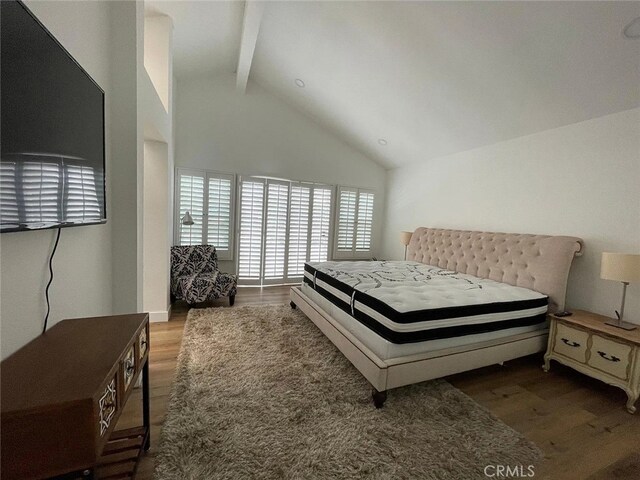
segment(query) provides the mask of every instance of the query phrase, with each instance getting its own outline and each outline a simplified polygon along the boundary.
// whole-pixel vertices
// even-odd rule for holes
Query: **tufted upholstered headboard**
[[[568,276],[573,257],[581,255],[584,241],[575,237],[464,231],[426,228],[420,227],[413,233],[407,251],[407,259],[443,268],[534,290],[549,296],[549,311],[554,312],[564,309]]]

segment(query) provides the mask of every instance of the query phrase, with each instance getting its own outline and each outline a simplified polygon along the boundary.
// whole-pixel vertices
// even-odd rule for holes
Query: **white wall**
[[[143,310],[149,312],[151,321],[168,321],[169,291],[169,253],[170,239],[168,234],[169,214],[170,209],[169,198],[169,150],[167,142],[144,141],[144,200],[143,229],[144,233],[143,254]]]
[[[250,81],[245,95],[235,90],[235,76],[230,74],[213,77],[205,76],[178,80],[176,99],[176,139],[175,166],[206,169],[243,175],[264,175],[297,180],[373,188],[376,192],[374,245],[379,246],[386,173],[384,169],[322,128],[310,119]],[[231,272],[235,271],[234,262],[221,262],[221,267]]]
[[[167,112],[169,111],[169,101],[171,89],[172,71],[171,72],[172,41],[171,43],[173,26],[171,19],[165,15],[155,15],[151,16],[145,16],[144,25],[144,65],[164,107]]]
[[[173,85],[172,20],[166,16],[144,17],[144,66],[139,87],[141,105],[143,110],[144,134],[142,218],[143,216],[142,241],[142,309],[150,313],[150,321],[167,321],[169,316],[169,255],[172,238],[171,233],[172,212],[171,195],[173,184]]]
[[[0,295],[1,337],[1,356],[4,358],[41,333],[46,308],[44,290],[49,277],[47,263],[56,230],[4,234],[0,236],[1,287]],[[51,304],[50,326],[65,318],[110,314],[112,305],[111,246],[111,224],[63,229],[54,262],[55,278],[50,290]],[[109,167],[112,156],[110,141],[114,140],[110,130],[111,96],[109,51],[110,41],[110,10],[107,2],[52,2],[26,1],[27,5],[44,24],[106,92],[107,128],[107,199],[110,199],[113,185],[110,181]],[[110,205],[107,211],[110,216]]]
[[[633,109],[560,128],[392,170],[388,174],[383,250],[385,257],[400,259],[403,251],[398,235],[401,230],[413,230],[419,226],[526,233],[573,235],[585,239],[585,256],[575,259],[569,281],[568,304],[571,308],[581,308],[613,316],[613,310],[620,307],[621,284],[599,279],[601,251],[640,253],[640,109]],[[632,284],[628,290],[626,318],[640,324],[640,284]]]
[[[141,103],[141,89],[143,70],[143,7],[140,3],[132,1],[109,2],[112,9],[111,28],[111,85],[117,93],[112,100],[112,131],[114,139],[112,146],[111,176],[113,185],[111,225],[114,239],[112,251],[113,293],[113,313],[124,313],[142,311],[142,232],[143,118]]]

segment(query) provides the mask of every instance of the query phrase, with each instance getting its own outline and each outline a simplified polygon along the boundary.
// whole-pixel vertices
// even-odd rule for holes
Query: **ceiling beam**
[[[242,93],[245,93],[257,40],[265,2],[261,1],[247,0],[245,5],[239,55],[237,69],[236,89]]]

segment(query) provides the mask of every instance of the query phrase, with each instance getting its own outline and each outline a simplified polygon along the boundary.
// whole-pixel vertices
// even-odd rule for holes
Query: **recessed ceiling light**
[[[305,87],[305,82],[301,79],[297,78],[299,79],[295,79],[295,83],[298,87],[303,88]]]
[[[623,30],[623,36],[629,39],[640,39],[640,17],[637,17],[625,26]]]
[[[378,141],[379,144],[385,146],[383,145],[387,145],[387,140],[383,138],[379,138]]]

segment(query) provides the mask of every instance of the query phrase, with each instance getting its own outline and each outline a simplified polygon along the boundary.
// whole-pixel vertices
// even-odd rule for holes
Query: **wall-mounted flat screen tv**
[[[104,92],[98,85],[53,36],[21,2],[2,0],[0,4],[0,68],[1,123],[0,140],[0,231],[5,232],[106,223],[105,192],[105,141]]]

